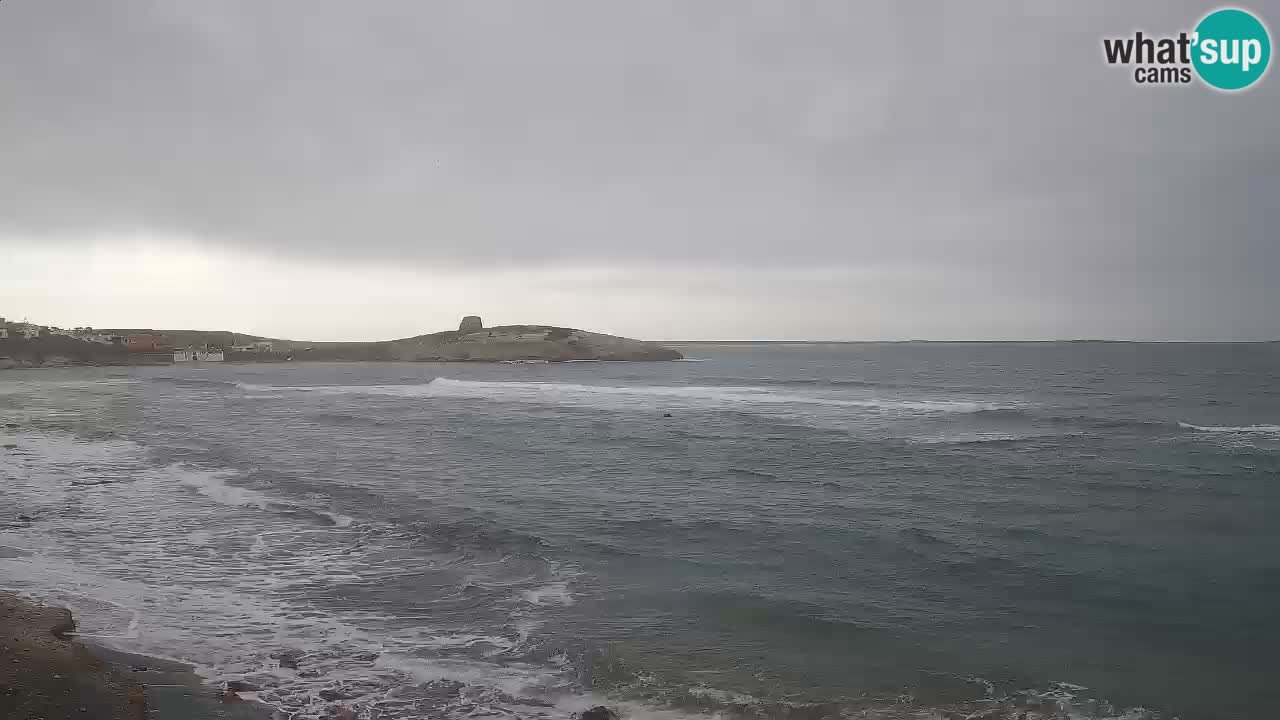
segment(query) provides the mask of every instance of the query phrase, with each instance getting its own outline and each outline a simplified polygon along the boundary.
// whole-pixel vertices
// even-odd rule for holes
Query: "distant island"
[[[119,365],[218,362],[361,361],[442,362],[557,362],[590,360],[611,361],[653,361],[681,359],[681,353],[660,344],[577,329],[542,325],[511,325],[486,327],[479,316],[466,316],[457,329],[387,341],[361,342],[314,342],[262,337],[225,331],[75,328],[71,329],[0,322],[0,368],[37,367],[80,365]]]

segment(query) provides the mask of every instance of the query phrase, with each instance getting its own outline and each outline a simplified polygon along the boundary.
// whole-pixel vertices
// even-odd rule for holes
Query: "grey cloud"
[[[1257,267],[1277,267],[1275,192],[1280,154],[1273,127],[1280,101],[1275,76],[1248,93],[1226,98],[1202,88],[1139,88],[1101,60],[1100,38],[1139,29],[1170,33],[1187,27],[1211,6],[1195,3],[956,4],[740,2],[338,2],[10,0],[0,5],[0,158],[0,228],[52,242],[103,228],[149,228],[277,254],[443,267],[582,264],[628,267],[779,265],[803,268],[889,264],[952,270],[958,282],[1008,288],[1067,307],[1115,286],[1116,302],[1203,302],[1201,323],[1221,322],[1240,304],[1278,299]],[[1280,334],[1278,323],[1250,320],[1240,329]],[[1256,6],[1263,17],[1280,18],[1280,6]]]

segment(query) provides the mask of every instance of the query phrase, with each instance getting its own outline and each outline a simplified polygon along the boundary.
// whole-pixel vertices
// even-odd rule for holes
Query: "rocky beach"
[[[146,718],[187,718],[203,720],[254,720],[272,717],[269,709],[226,689],[204,685],[188,666],[167,660],[123,653],[81,642],[76,638],[74,618],[68,609],[47,606],[11,593],[0,591],[0,716],[10,720],[81,718],[88,720],[142,720]]]

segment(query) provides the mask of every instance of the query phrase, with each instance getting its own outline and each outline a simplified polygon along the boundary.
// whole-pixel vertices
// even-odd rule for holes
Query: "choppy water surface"
[[[947,712],[988,717],[1143,717],[1143,709],[1182,719],[1275,718],[1280,709],[1280,348],[1274,345],[983,344],[707,345],[682,348],[696,362],[523,365],[371,364],[11,371],[0,375],[0,584],[74,607],[85,634],[124,649],[189,659],[212,679],[250,678],[264,700],[298,717],[322,717],[338,702],[379,718],[493,715],[556,718],[601,701],[638,716],[721,713],[729,716],[919,718]]]

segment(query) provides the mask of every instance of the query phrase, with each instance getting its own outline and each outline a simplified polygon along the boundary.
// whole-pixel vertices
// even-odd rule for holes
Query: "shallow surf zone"
[[[559,704],[576,702],[576,676],[565,658],[554,661],[538,632],[547,615],[573,604],[576,570],[550,557],[540,541],[472,524],[424,523],[407,526],[367,521],[338,513],[321,498],[294,499],[252,486],[243,472],[181,464],[154,465],[146,448],[126,441],[94,442],[54,433],[7,433],[0,474],[6,500],[24,519],[0,522],[0,545],[15,551],[0,553],[0,573],[9,588],[73,608],[85,636],[119,649],[188,661],[210,682],[244,681],[255,697],[296,717],[326,717],[335,703],[360,707],[364,717],[405,718],[434,713],[465,715],[494,703],[528,716],[550,713]],[[79,484],[93,467],[119,480],[90,485]]]
[[[1177,716],[1167,711],[1136,707],[1120,707],[1097,697],[1085,687],[1066,682],[1056,682],[1042,688],[1016,688],[977,677],[935,674],[929,682],[928,698],[918,696],[909,691],[893,696],[825,701],[799,699],[768,699],[706,686],[695,686],[672,690],[663,695],[662,707],[675,709],[685,717],[745,718],[855,718],[859,720],[1098,720],[1177,720]],[[622,701],[619,707],[630,717],[670,716],[670,712],[655,712],[657,705]],[[951,696],[946,701],[938,696]]]

